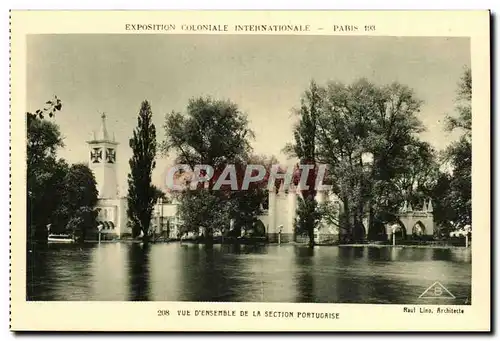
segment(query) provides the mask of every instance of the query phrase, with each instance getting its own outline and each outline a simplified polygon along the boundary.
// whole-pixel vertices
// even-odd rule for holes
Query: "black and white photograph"
[[[470,42],[468,38],[425,37],[239,36],[36,35],[28,37],[27,196],[27,300],[114,300],[295,302],[404,304],[409,303],[470,304],[472,227],[471,192],[471,99]],[[168,183],[169,170],[175,165],[207,165],[221,172],[197,186],[175,191]],[[306,163],[313,170],[327,164],[323,188],[301,188],[295,179],[304,173]],[[242,190],[241,181],[251,165],[261,165],[266,171],[263,179]],[[192,182],[195,170],[170,171],[172,179]],[[237,188],[228,186],[232,173],[222,173],[228,165],[245,166],[236,170]],[[220,178],[228,188],[213,189]]]
[[[55,13],[51,20],[26,30],[11,46],[24,59],[13,59],[14,80],[12,134],[13,139],[11,253],[13,315],[18,326],[73,330],[279,330],[399,330],[415,328],[423,330],[484,328],[489,290],[489,111],[487,64],[479,63],[488,52],[481,34],[487,13],[380,13],[372,19],[360,12],[330,20],[326,14],[300,13],[293,17],[282,13],[164,13],[116,12],[113,22],[111,12],[77,13]],[[59,327],[48,320],[51,314],[68,315],[68,325]],[[409,21],[406,27],[394,26],[392,34],[383,18]],[[358,310],[375,317],[357,326],[354,321]],[[19,14],[18,18],[50,18],[40,12]],[[131,316],[144,316],[140,325],[132,324]],[[426,18],[436,24],[416,28]],[[84,27],[92,18],[96,18],[93,27]],[[103,317],[119,313],[113,321]],[[41,316],[37,323],[27,316]]]

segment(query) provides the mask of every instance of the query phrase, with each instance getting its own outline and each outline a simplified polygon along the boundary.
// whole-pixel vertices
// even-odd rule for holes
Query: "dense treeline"
[[[471,180],[470,176],[471,148],[470,130],[471,126],[471,70],[466,69],[459,85],[457,115],[448,116],[448,131],[463,129],[463,136],[444,151],[438,151],[420,137],[425,130],[419,116],[422,102],[410,87],[397,83],[377,86],[363,78],[348,85],[336,82],[319,85],[313,81],[304,93],[296,112],[298,121],[294,129],[294,143],[285,146],[285,152],[298,159],[300,163],[314,165],[325,164],[329,165],[328,180],[343,204],[339,224],[346,242],[365,238],[364,218],[369,215],[372,226],[378,226],[395,221],[404,201],[419,209],[429,197],[433,200],[438,235],[448,235],[448,230],[471,222]],[[173,113],[166,115],[165,138],[161,149],[166,153],[173,151],[177,154],[177,162],[190,165],[207,164],[222,169],[228,164],[247,164],[252,158],[251,141],[254,135],[248,127],[247,117],[231,101],[219,101],[208,98],[195,98],[190,101],[185,114]],[[264,186],[257,186],[254,192],[209,191],[213,182],[208,186],[177,193],[180,203],[180,214],[185,231],[197,231],[201,226],[210,237],[215,231],[224,232],[229,226],[229,221],[236,221],[237,228],[253,226],[268,193]],[[312,245],[314,230],[323,216],[331,220],[338,205],[320,205],[315,201],[316,190],[311,188],[302,192],[298,205],[297,232],[308,235]],[[372,238],[383,238],[384,230],[370,229]],[[259,162],[270,165],[264,156]]]
[[[411,203],[413,207],[420,208],[426,198],[433,198],[435,220],[440,228],[437,234],[448,235],[448,230],[471,224],[471,108],[472,86],[471,72],[467,67],[458,85],[456,113],[447,117],[447,131],[462,131],[461,136],[444,151],[437,151],[419,136],[425,129],[419,117],[422,104],[412,89],[402,84],[375,85],[363,78],[348,85],[333,81],[323,85],[312,82],[301,98],[299,107],[295,110],[298,120],[293,132],[294,142],[283,149],[303,164],[328,164],[327,181],[333,186],[332,190],[342,202],[342,214],[338,223],[347,242],[364,238],[363,218],[369,216],[373,225],[393,221],[404,201]],[[252,153],[251,142],[254,137],[247,118],[234,103],[210,98],[194,98],[188,102],[186,113],[173,112],[165,116],[165,139],[159,146],[164,155],[174,151],[177,163],[191,165],[211,165],[219,175],[229,163],[243,168],[249,164],[261,164],[267,169],[265,178],[245,191],[211,191],[215,178],[205,186],[173,194],[179,201],[179,215],[183,223],[182,232],[197,231],[202,227],[206,237],[211,238],[215,232],[226,233],[231,227],[238,236],[242,228],[255,227],[257,217],[265,206],[268,194],[267,181],[271,165],[277,163],[275,158]],[[56,112],[61,110],[61,101],[55,97],[45,108],[27,114],[27,233],[29,241],[45,241],[49,231],[70,233],[83,240],[89,228],[95,226],[97,195],[95,179],[89,168],[83,164],[68,165],[66,161],[57,157],[57,149],[63,147],[63,141],[58,125],[53,121]],[[149,102],[143,101],[138,117],[138,124],[130,141],[133,154],[130,163],[128,202],[128,216],[134,235],[148,235],[153,205],[159,197],[170,201],[151,181],[156,155],[156,131]],[[315,200],[315,188],[303,191],[298,206],[297,231],[308,235],[312,245],[314,230],[322,216],[332,223],[338,206],[320,205]],[[375,239],[381,231],[371,230]]]
[[[421,208],[425,198],[432,198],[435,205],[435,221],[440,229],[437,234],[447,235],[449,229],[471,224],[471,72],[467,67],[459,83],[457,111],[458,115],[447,117],[447,131],[460,129],[464,132],[459,140],[453,143],[443,152],[436,151],[431,145],[420,138],[420,134],[425,128],[418,117],[422,103],[409,87],[396,83],[379,87],[363,79],[348,85],[335,82],[320,86],[313,82],[304,94],[297,113],[299,120],[294,130],[295,142],[285,148],[288,153],[308,163],[321,163],[329,165],[329,176],[335,193],[344,204],[340,224],[344,236],[351,241],[360,239],[364,236],[363,217],[369,215],[373,226],[379,226],[395,220],[400,207],[405,200],[415,208]],[[299,227],[311,235],[319,219],[305,219],[321,213],[321,207],[315,204],[313,195],[305,196],[298,210],[299,219],[303,222]],[[371,229],[375,234],[384,232]]]
[[[67,233],[72,235],[78,240],[83,241],[89,229],[95,226],[95,221],[97,214],[95,207],[97,200],[97,190],[94,176],[90,169],[84,164],[69,165],[64,159],[57,157],[57,150],[64,146],[62,136],[58,126],[53,120],[57,111],[61,111],[62,103],[56,96],[55,100],[47,101],[45,108],[38,110],[34,113],[26,113],[27,131],[27,239],[29,243],[46,241],[49,233]]]

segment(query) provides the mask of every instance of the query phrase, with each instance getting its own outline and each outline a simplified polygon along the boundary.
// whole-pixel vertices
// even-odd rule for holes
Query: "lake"
[[[29,252],[27,278],[27,300],[68,301],[212,301],[362,303],[395,304],[470,304],[471,280],[471,250],[464,248],[443,249],[431,248],[320,246],[310,249],[304,246],[288,245],[267,245],[255,246],[217,245],[209,246],[193,244],[164,243],[145,246],[135,243],[103,243],[80,246],[71,244],[53,244]],[[437,280],[456,298],[418,298],[422,293]]]

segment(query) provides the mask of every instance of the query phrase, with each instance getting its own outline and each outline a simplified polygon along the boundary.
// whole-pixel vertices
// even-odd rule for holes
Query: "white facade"
[[[126,200],[118,197],[118,190],[116,166],[116,148],[118,144],[109,135],[106,126],[106,117],[103,113],[101,117],[101,125],[99,130],[93,132],[93,138],[87,142],[89,149],[89,168],[93,173],[96,180],[96,185],[98,192],[98,223],[102,228],[101,233],[121,235],[126,225]]]
[[[112,235],[117,237],[121,237],[131,235],[131,229],[128,225],[127,210],[127,198],[119,196],[118,190],[117,173],[116,165],[118,156],[116,152],[116,148],[118,144],[109,134],[106,125],[106,117],[103,113],[101,117],[101,125],[98,131],[93,133],[93,138],[87,142],[89,149],[89,167],[95,176],[98,193],[98,202],[97,206],[98,212],[97,222],[102,227],[101,233],[105,235]],[[179,224],[177,217],[177,205],[173,204],[161,204],[157,203],[154,208],[151,230],[158,234],[169,232],[169,238],[176,238]]]
[[[131,233],[127,227],[127,202],[125,198],[107,199],[99,198],[97,206],[99,211],[97,219],[98,223],[102,225],[101,233],[106,234],[110,234],[120,236],[124,234]]]
[[[153,219],[152,223],[151,228],[155,235],[163,235],[163,236],[171,239],[175,239],[179,238],[180,225],[180,221],[177,213],[177,209],[178,205],[174,203],[170,204],[157,203],[154,208],[153,215]]]
[[[258,217],[266,227],[266,233],[271,241],[277,241],[277,234],[281,234],[280,239],[281,242],[295,241],[295,229],[297,217],[297,211],[299,200],[301,193],[293,185],[287,192],[281,187],[276,194],[275,192],[269,192],[269,210],[262,215]],[[338,235],[339,231],[338,226],[329,226],[321,223],[315,232],[315,237],[316,241],[323,240],[323,236]],[[339,202],[336,197],[323,191],[318,191],[315,198],[319,205],[328,201]]]
[[[97,220],[102,227],[101,233],[123,237],[131,234],[131,229],[127,223],[127,201],[125,197],[119,197],[116,166],[117,158],[116,148],[118,144],[109,134],[106,125],[106,117],[103,113],[99,131],[93,133],[93,138],[87,142],[89,149],[89,167],[94,174],[99,194],[98,208],[99,212]],[[285,192],[282,187],[277,193],[269,193],[269,203],[268,210],[258,217],[265,226],[267,235],[272,242],[279,233],[283,236],[282,242],[294,241],[296,214],[299,192],[294,188]],[[171,238],[178,238],[180,222],[177,213],[177,203],[170,204],[158,203],[154,207],[151,227],[151,231],[156,235],[161,235]],[[329,199],[326,193],[318,192],[316,199],[321,203]],[[319,227],[317,234],[325,233],[332,233],[331,227]]]
[[[101,126],[98,132],[93,132],[93,137],[90,141],[86,141],[89,147],[89,167],[93,172],[96,179],[97,187],[99,194],[99,198],[106,199],[114,199],[118,198],[118,187],[116,169],[116,148],[118,143],[111,139],[106,128],[106,117],[103,113],[102,117]]]

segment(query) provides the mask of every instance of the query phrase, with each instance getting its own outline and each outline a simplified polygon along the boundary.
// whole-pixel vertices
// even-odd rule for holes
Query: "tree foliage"
[[[259,186],[251,186],[245,191],[233,191],[227,186],[222,186],[220,190],[211,190],[227,165],[235,165],[239,186],[241,186],[243,171],[248,163],[253,163],[256,157],[251,155],[250,139],[253,138],[253,133],[248,127],[247,117],[238,108],[235,104],[229,101],[217,100],[210,98],[194,98],[189,101],[185,114],[172,112],[165,117],[165,140],[162,146],[164,153],[175,152],[177,164],[188,164],[193,170],[196,165],[209,165],[214,168],[214,175],[207,185],[201,184],[195,189],[188,189],[177,194],[180,204],[179,209],[180,217],[183,222],[184,232],[197,231],[200,227],[204,229],[206,237],[210,239],[215,231],[227,232],[230,220],[235,219],[235,226],[238,230],[244,227],[252,225],[256,216],[261,212],[263,200],[267,192]]]
[[[183,223],[181,229],[181,233],[193,232],[198,233],[200,229],[205,238],[210,241],[213,236],[214,232],[222,232],[226,229],[228,229],[232,213],[234,211],[233,202],[222,196],[220,191],[198,190],[189,190],[180,194],[178,211],[180,219]]]
[[[329,82],[324,87],[312,83],[302,99],[299,114],[299,122],[294,130],[295,142],[284,149],[290,154],[297,157],[303,162],[315,162],[329,165],[328,179],[333,186],[333,191],[342,201],[340,225],[350,236],[349,240],[357,239],[364,235],[362,221],[368,214],[378,225],[395,219],[403,202],[407,201],[419,210],[429,197],[433,199],[436,221],[440,224],[452,221],[466,224],[471,222],[471,111],[472,83],[470,69],[466,69],[460,81],[457,96],[456,115],[447,117],[447,131],[461,130],[463,134],[458,141],[451,144],[444,154],[445,160],[450,166],[451,172],[443,173],[440,155],[430,144],[421,140],[420,135],[424,128],[419,118],[421,103],[410,87],[397,83],[379,86],[362,79],[347,85],[337,82]],[[312,210],[313,205],[303,200],[299,207],[299,220],[312,221],[316,211]],[[328,215],[325,208],[318,208],[322,215]],[[311,217],[300,217],[303,213]],[[366,160],[366,154],[373,156]]]
[[[97,211],[95,207],[98,200],[98,192],[96,186],[96,181],[92,172],[88,166],[84,164],[73,164],[68,170],[63,180],[64,194],[62,198],[61,203],[56,210],[56,214],[59,218],[60,222],[59,227],[64,226],[65,230],[69,230],[76,238],[81,241],[85,240],[88,231],[96,226]]]
[[[62,160],[58,160],[56,153],[57,149],[63,146],[63,140],[58,126],[54,123],[45,119],[45,115],[53,117],[55,112],[60,110],[62,106],[57,97],[55,101],[48,101],[46,108],[37,110],[35,113],[26,112],[27,136],[27,173],[27,236],[28,242],[46,240],[48,232],[47,225],[52,223],[55,209],[60,201],[62,192],[62,180],[68,167],[67,163]]]
[[[33,118],[38,118],[43,121],[46,116],[50,117],[48,118],[52,118],[55,116],[56,112],[61,111],[62,107],[62,103],[60,99],[56,96],[54,96],[54,99],[48,100],[45,104],[45,105],[42,109],[38,109],[33,113],[29,112],[28,111],[27,116]]]
[[[312,195],[307,196],[298,196],[296,215],[297,213],[296,223],[297,225],[295,230],[297,234],[306,234],[309,238],[309,245],[312,246],[314,245],[314,230],[318,225],[321,219],[322,213],[320,206]]]
[[[253,133],[248,127],[247,116],[240,112],[236,105],[229,101],[216,100],[209,98],[195,98],[189,100],[186,115],[174,112],[166,116],[165,125],[165,138],[162,148],[165,154],[175,149],[178,163],[189,164],[192,168],[200,164],[211,165],[216,169],[221,166],[243,162],[251,149],[248,139],[253,137]]]
[[[54,118],[56,112],[61,110],[62,106],[60,99],[56,98],[47,102],[44,108],[26,114],[27,132],[27,230],[28,242],[38,241],[46,241],[48,233],[70,233],[75,235],[78,239],[83,240],[88,229],[95,226],[97,192],[94,175],[86,165],[82,164],[69,165],[65,160],[57,157],[57,150],[64,146],[62,136],[58,125],[49,119]]]
[[[162,202],[166,204],[166,203],[170,203],[170,199],[168,198],[166,193],[161,189],[158,187],[154,185],[152,185],[154,193],[154,202],[156,202],[160,199],[162,199]]]
[[[333,192],[343,201],[343,228],[351,234],[351,239],[362,237],[362,220],[365,215],[381,216],[389,210],[393,213],[400,205],[403,200],[415,200],[420,189],[429,185],[431,169],[429,161],[433,158],[434,152],[430,146],[419,140],[418,133],[423,132],[423,126],[418,117],[421,102],[407,86],[397,83],[377,87],[363,78],[349,85],[331,81],[325,87],[311,86],[310,91],[315,89],[320,107],[314,111],[316,124],[314,130],[310,124],[312,115],[301,115],[307,119],[300,121],[301,129],[296,129],[295,134],[301,135],[299,140],[296,136],[293,151],[303,160],[302,152],[310,149],[303,148],[304,140],[314,141],[314,162],[329,165],[328,177],[333,186]],[[367,152],[373,156],[370,163],[362,159]],[[306,112],[307,106],[302,105],[302,112]],[[374,211],[367,213],[367,205]],[[305,98],[314,98],[310,94]]]
[[[152,121],[152,114],[151,107],[148,101],[143,101],[137,119],[137,125],[129,142],[133,155],[129,161],[130,168],[130,172],[128,176],[128,195],[127,200],[128,204],[127,215],[132,227],[132,236],[136,237],[140,235],[142,230],[145,239],[147,239],[153,210],[153,206],[157,198],[157,192],[151,183],[152,173],[155,166],[156,146],[156,128]]]
[[[472,158],[472,110],[471,106],[472,94],[472,78],[470,68],[466,68],[458,84],[457,95],[456,115],[447,117],[447,131],[460,131],[461,135],[459,139],[448,146],[444,154],[444,160],[450,166],[451,174],[443,174],[442,177],[447,179],[448,188],[443,188],[445,195],[441,195],[441,200],[445,201],[451,209],[446,217],[456,225],[463,226],[472,223],[472,180],[471,176]]]
[[[28,241],[42,242],[47,240],[48,232],[48,227],[51,226],[56,229],[65,229],[64,221],[61,221],[60,216],[57,212],[63,201],[65,192],[64,179],[68,171],[68,164],[64,161],[51,157],[32,164],[28,170],[27,179],[27,225]]]
[[[463,132],[463,137],[470,141],[472,132],[472,109],[471,105],[472,95],[472,77],[470,68],[466,67],[463,74],[460,79],[458,85],[456,103],[456,111],[457,115],[451,116],[447,116],[447,131],[454,131],[455,129],[459,129]]]
[[[297,207],[298,223],[297,230],[307,234],[309,238],[309,245],[314,246],[314,230],[319,222],[319,208],[315,198],[316,194],[315,184],[316,180],[316,167],[317,155],[316,157],[318,121],[322,113],[325,90],[321,88],[313,81],[312,81],[302,97],[300,109],[295,112],[300,118],[294,129],[294,143],[285,147],[285,151],[299,158],[302,165],[313,165],[313,170],[309,171],[309,176],[305,184],[310,188],[303,190],[298,200],[298,209]]]

